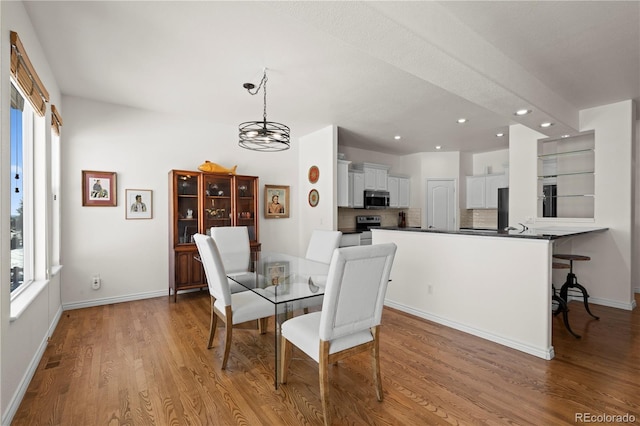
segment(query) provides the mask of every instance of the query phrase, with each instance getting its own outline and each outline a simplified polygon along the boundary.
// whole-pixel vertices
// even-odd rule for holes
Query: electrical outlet
[[[97,290],[101,287],[101,280],[99,275],[95,275],[92,277],[92,281],[91,283],[92,289]]]

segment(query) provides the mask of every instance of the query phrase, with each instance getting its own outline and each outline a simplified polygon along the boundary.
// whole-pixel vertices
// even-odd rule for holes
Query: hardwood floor
[[[177,305],[165,297],[64,312],[14,419],[14,425],[200,425],[314,425],[322,423],[317,364],[295,349],[288,382],[276,391],[273,386],[273,322],[268,333],[261,336],[252,325],[236,329],[227,369],[221,371],[222,333],[217,332],[214,349],[206,350],[209,319],[209,295],[203,292],[179,295]],[[571,326],[584,338],[575,340],[565,329],[559,316],[552,321],[556,358],[549,362],[386,307],[381,330],[381,365],[385,401],[377,402],[367,355],[357,356],[330,369],[330,395],[334,424],[369,425],[518,424],[552,425],[577,424],[577,414],[635,416],[635,423],[640,422],[640,309],[630,312],[594,305],[591,310],[602,319],[593,321],[578,302],[569,303]]]

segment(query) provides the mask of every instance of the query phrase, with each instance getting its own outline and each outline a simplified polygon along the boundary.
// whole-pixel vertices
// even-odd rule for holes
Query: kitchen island
[[[608,228],[548,227],[504,232],[467,230],[443,231],[414,228],[385,227],[373,230],[373,244],[393,242],[398,246],[391,275],[392,281],[387,290],[386,305],[545,359],[554,358],[551,334],[552,257],[554,242],[568,238],[588,238]]]

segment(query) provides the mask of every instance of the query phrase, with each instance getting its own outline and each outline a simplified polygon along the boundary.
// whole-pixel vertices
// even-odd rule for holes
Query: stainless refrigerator
[[[502,231],[509,226],[509,188],[498,188],[498,231]]]

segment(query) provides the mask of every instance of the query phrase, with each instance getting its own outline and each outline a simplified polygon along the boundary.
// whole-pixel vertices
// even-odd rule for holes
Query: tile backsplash
[[[460,227],[486,228],[490,228],[494,229],[497,228],[497,209],[469,209],[469,210],[460,210]]]
[[[420,227],[422,224],[422,210],[418,208],[394,209],[371,210],[361,209],[338,208],[338,229],[355,229],[355,217],[362,215],[377,215],[381,216],[382,226],[398,226],[399,222],[398,212],[406,212],[406,225],[409,227]],[[464,209],[459,211],[459,227],[482,228],[497,228],[497,209]]]
[[[406,218],[407,226],[421,226],[421,209],[412,208],[400,209],[389,209],[373,210],[361,209],[339,208],[338,211],[338,229],[354,229],[355,227],[356,216],[368,215],[376,215],[381,216],[381,226],[398,226],[399,222],[399,212],[406,212]]]

